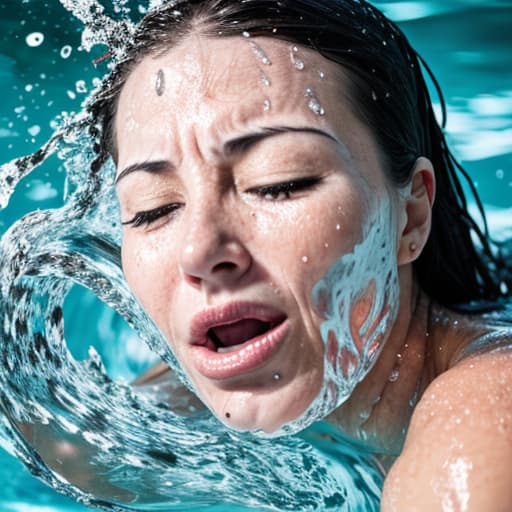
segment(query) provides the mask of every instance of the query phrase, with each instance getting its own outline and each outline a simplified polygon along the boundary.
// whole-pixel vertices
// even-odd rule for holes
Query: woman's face
[[[270,38],[214,38],[192,35],[163,55],[146,57],[132,72],[122,90],[116,120],[116,140],[118,147],[117,191],[124,225],[122,255],[124,273],[134,293],[162,331],[202,400],[226,423],[239,429],[261,429],[269,433],[303,414],[323,386],[325,344],[319,330],[326,317],[311,293],[331,268],[363,241],[370,220],[383,202],[396,209],[396,195],[388,189],[373,138],[366,127],[354,116],[345,97],[344,77],[339,67],[312,51]],[[350,316],[351,329],[360,327],[369,312],[364,303],[373,284],[359,294],[360,303]],[[386,227],[396,243],[396,228]]]

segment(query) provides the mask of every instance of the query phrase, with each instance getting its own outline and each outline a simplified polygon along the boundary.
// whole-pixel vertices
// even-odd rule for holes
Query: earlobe
[[[434,171],[431,161],[424,157],[420,157],[415,163],[410,184],[410,191],[404,199],[403,206],[406,219],[405,224],[400,235],[398,251],[398,265],[403,265],[409,263],[417,259],[426,243],[430,233],[432,213],[432,208],[435,196],[435,178]]]

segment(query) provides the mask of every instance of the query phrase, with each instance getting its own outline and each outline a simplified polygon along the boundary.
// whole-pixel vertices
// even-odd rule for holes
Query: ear
[[[435,178],[434,171],[431,161],[424,157],[420,157],[415,163],[410,184],[410,190],[402,201],[404,220],[401,224],[401,231],[398,250],[398,266],[403,265],[416,260],[421,253],[427,241],[431,228],[432,208],[435,196]]]

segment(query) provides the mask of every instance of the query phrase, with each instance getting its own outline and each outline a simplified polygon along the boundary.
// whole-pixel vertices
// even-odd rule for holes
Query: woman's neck
[[[411,268],[402,269],[401,281],[400,306],[396,321],[375,365],[366,377],[355,389],[350,398],[328,417],[327,421],[339,428],[351,438],[365,444],[371,451],[393,455],[398,454],[401,450],[414,406],[426,387],[435,376],[435,366],[433,356],[430,349],[431,341],[429,330],[430,300],[424,293],[419,290],[413,279]]]

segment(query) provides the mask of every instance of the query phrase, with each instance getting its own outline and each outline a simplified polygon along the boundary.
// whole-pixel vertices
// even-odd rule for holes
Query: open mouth
[[[215,308],[211,308],[197,314],[192,320],[190,331],[190,352],[193,363],[197,371],[207,378],[221,380],[244,375],[259,369],[266,365],[279,351],[284,344],[291,329],[291,324],[286,314],[264,305],[247,302],[234,302]]]
[[[284,320],[284,318],[273,322],[269,321],[267,322],[252,318],[248,318],[229,324],[221,325],[210,328],[207,333],[208,340],[207,345],[209,349],[221,353],[228,353],[236,350],[246,342],[263,335],[272,329]]]

